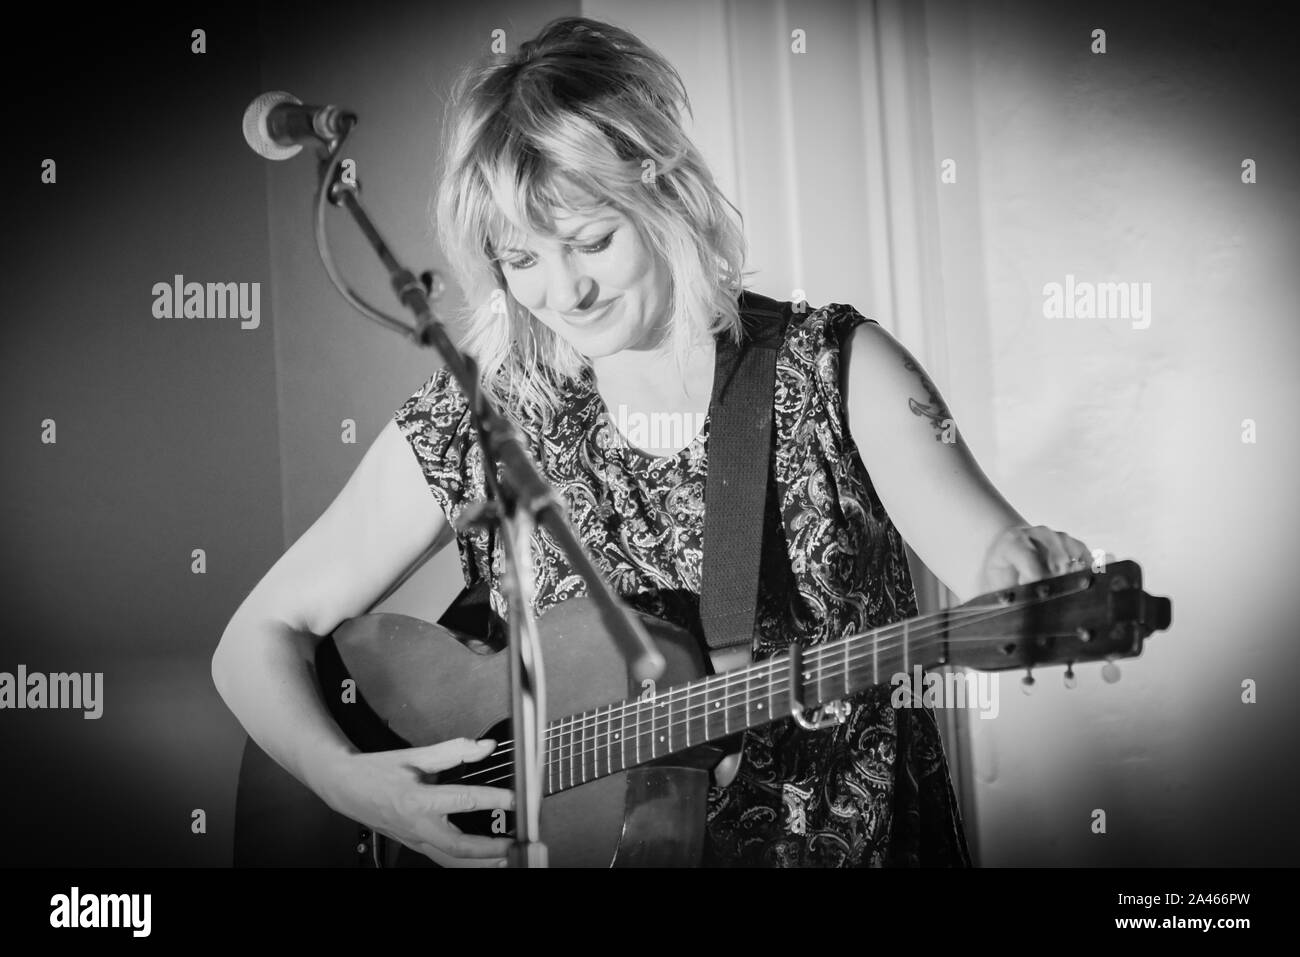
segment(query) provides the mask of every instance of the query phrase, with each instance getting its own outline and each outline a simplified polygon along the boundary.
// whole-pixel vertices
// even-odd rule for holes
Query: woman
[[[628,604],[691,628],[697,625],[708,425],[653,446],[619,427],[654,413],[694,424],[709,411],[717,335],[738,336],[743,238],[708,170],[678,124],[686,94],[672,66],[625,31],[583,18],[555,21],[514,55],[466,71],[447,105],[445,167],[437,202],[439,237],[467,297],[462,346],[479,362],[484,390],[522,428],[535,460],[566,501],[573,526]],[[992,487],[960,440],[943,401],[915,360],[877,324],[842,304],[795,314],[778,351],[772,458],[775,495],[767,519],[753,656],[782,652],[793,637],[811,645],[917,614],[900,531],[934,573],[962,600],[1004,586],[1062,573],[1090,557],[1082,541],[1025,521]],[[256,742],[332,807],[442,864],[502,864],[507,840],[459,834],[446,814],[512,806],[505,789],[422,784],[421,774],[484,758],[493,742],[456,741],[388,753],[358,754],[325,713],[308,666],[317,637],[366,610],[430,544],[453,540],[452,521],[483,494],[483,460],[459,388],[443,369],[401,406],[333,504],[267,574],[232,618],[212,662],[216,686]],[[933,711],[891,708],[888,684],[856,698],[848,721],[830,730],[802,732],[788,719],[745,733],[743,752],[720,765],[709,797],[707,863],[818,866],[970,863]],[[537,614],[583,589],[543,532],[534,542]],[[457,539],[467,584],[491,583],[493,608],[503,616],[500,555],[481,530]]]

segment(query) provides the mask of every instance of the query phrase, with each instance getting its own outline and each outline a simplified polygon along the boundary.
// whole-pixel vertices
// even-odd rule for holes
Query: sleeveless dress
[[[970,866],[970,859],[934,713],[929,708],[894,709],[884,682],[855,697],[848,722],[816,733],[802,730],[789,717],[744,733],[740,767],[730,784],[709,791],[705,863],[714,866]],[[753,656],[757,660],[784,651],[793,639],[811,646],[917,615],[915,595],[901,538],[884,510],[844,422],[840,389],[840,342],[864,317],[849,305],[832,304],[792,317],[777,355],[773,471],[768,500]],[[531,456],[567,504],[571,524],[613,586],[629,605],[685,627],[697,635],[709,421],[684,449],[663,458],[645,453],[624,441],[588,370],[565,386],[563,414],[554,417],[537,436],[525,436]],[[465,397],[446,369],[441,369],[394,413],[438,503],[450,521],[485,494],[482,452],[470,422]],[[534,538],[535,614],[586,589],[543,529]],[[493,610],[505,618],[505,602],[498,588],[503,562],[495,535],[478,528],[457,538],[465,584],[489,583]]]

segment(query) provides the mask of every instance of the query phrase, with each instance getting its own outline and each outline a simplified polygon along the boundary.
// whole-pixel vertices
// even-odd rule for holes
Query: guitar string
[[[902,641],[891,643],[883,640],[894,625],[887,625],[875,630],[832,640],[806,649],[804,663],[813,669],[805,672],[805,680],[825,680],[822,674],[831,668],[840,668],[846,660],[852,665],[868,656],[878,657],[882,651],[887,654],[905,645],[920,647],[922,643],[930,642],[943,631],[904,633]],[[706,697],[722,689],[728,697],[738,697],[743,693],[753,696],[754,688],[743,688],[733,696],[729,686],[760,678],[770,678],[778,666],[788,674],[789,653],[780,653],[739,670],[692,681],[668,690],[654,698],[655,705],[660,707],[679,704],[701,696]],[[640,713],[648,700],[634,699],[620,704],[601,714],[598,710],[564,717],[551,722],[548,728],[548,739],[561,736],[572,728],[593,726],[599,720],[609,722],[615,717],[624,717],[630,712]],[[874,642],[875,648],[858,651],[847,657],[843,654],[844,645],[872,634],[878,635]],[[987,608],[964,609],[967,618],[988,620],[1004,613],[1000,608],[990,615]],[[930,624],[930,618],[945,617],[941,614],[908,620],[922,626]],[[639,720],[633,728],[658,721],[652,715],[648,721]],[[689,685],[697,685],[695,690],[681,694]],[[687,711],[698,705],[688,702]],[[764,689],[760,688],[757,696],[765,696]],[[960,638],[955,641],[985,640]],[[979,624],[979,620],[965,623]],[[513,741],[502,741],[503,746]]]
[[[770,697],[788,690],[789,654],[782,654],[756,664],[750,668],[716,677],[723,679],[724,703],[743,696],[748,701],[755,697]],[[588,754],[614,750],[610,745],[592,741],[592,748],[585,747],[589,740],[585,734],[587,728],[594,728],[598,740],[602,733],[599,727],[599,714],[587,719],[586,712],[579,716],[567,716],[552,723],[548,728],[547,744],[551,746],[556,739],[580,728],[584,731],[581,751],[575,751],[572,743],[566,746],[562,742],[547,748],[548,757],[547,770],[554,764],[561,765],[565,762],[574,762]],[[642,734],[641,728],[648,724],[652,735],[661,731],[670,732],[674,729],[708,714],[710,709],[706,708],[700,715],[691,716],[690,711],[697,705],[688,703],[685,718],[674,721],[671,706],[702,695],[708,696],[709,688],[674,697],[672,689],[665,693],[662,702],[659,697],[653,698],[655,707],[670,707],[668,722],[661,727],[653,712],[646,721],[642,719],[640,706],[651,702],[636,700],[604,715],[607,729],[611,728],[613,715],[635,710],[638,716],[629,735],[622,733],[624,725],[620,724],[620,748],[629,736],[636,738]],[[805,670],[805,682],[812,680],[810,676],[815,673],[818,680],[824,680],[822,673],[831,668],[841,669],[848,660],[847,674],[851,675],[854,663],[861,663],[867,656],[878,657],[878,651],[858,652],[845,657],[841,650],[831,654],[834,645],[840,645],[873,633],[868,632],[813,647],[808,653],[810,659],[817,656],[832,659],[823,664],[819,661],[811,671]],[[733,692],[731,685],[738,680],[734,676],[751,673],[752,677],[775,678],[780,684],[771,681],[755,695],[753,688],[744,683],[746,679],[738,679],[743,684]],[[914,637],[908,634],[905,641],[886,646],[886,650],[891,651],[905,644],[915,644],[919,647],[922,642],[932,642],[942,630]],[[982,620],[990,620],[1014,610],[1011,606],[1005,606],[984,614],[988,609],[966,609],[971,618],[983,615]],[[471,776],[490,773],[513,765],[496,765],[490,768],[479,769],[459,780],[469,780]],[[1058,598],[1064,595],[1054,595],[1025,601],[1020,608]],[[489,757],[502,757],[513,752],[513,747],[499,747]],[[987,637],[952,638],[952,642],[983,641]],[[514,745],[514,740],[506,740],[501,745]],[[893,626],[885,626],[877,632],[884,632]],[[929,623],[928,619],[917,619],[918,623]],[[841,671],[837,670],[832,677],[841,677]],[[942,612],[929,618],[944,617]],[[610,730],[603,732],[610,741]],[[735,705],[727,702],[726,711]],[[563,753],[567,746],[569,753]],[[706,679],[706,684],[714,679]]]
[[[688,712],[701,703],[691,703],[691,699],[705,697],[704,706],[710,703],[708,695],[723,691],[722,703],[743,697],[753,698],[755,690],[747,684],[756,679],[771,679],[778,667],[784,670],[788,679],[789,653],[782,653],[739,670],[709,677],[700,682],[700,687],[683,695],[681,691],[690,684],[666,691],[653,699],[655,707],[663,707],[687,702],[687,716],[684,721],[676,721],[659,728],[654,714],[647,718],[642,715],[643,706],[651,702],[639,699],[624,702],[602,715],[587,712],[555,720],[548,725],[546,739],[548,744],[574,729],[595,726],[594,722],[603,719],[609,726],[615,718],[624,718],[630,713],[637,714],[637,720],[630,729],[630,736],[640,735],[640,728],[648,724],[655,730],[669,730],[693,719]],[[832,667],[839,667],[844,663],[843,645],[874,633],[878,635],[874,643],[880,646],[873,650],[856,652],[846,658],[851,666],[868,656],[877,657],[881,651],[888,653],[906,643],[909,647],[933,640],[942,631],[918,635],[909,633],[904,636],[905,642],[879,644],[895,625],[888,625],[876,630],[836,639],[807,649],[804,664],[814,666],[818,679],[823,681],[821,673]],[[491,754],[492,758],[512,753],[513,739],[507,739]],[[967,616],[973,618],[985,613],[987,609],[965,609]],[[910,621],[923,625],[944,615],[940,614]],[[764,686],[758,689],[757,697],[768,697]],[[822,657],[837,659],[824,665],[819,661]],[[583,750],[582,755],[601,748],[598,744],[595,749]],[[620,721],[620,733],[626,726],[626,721]],[[703,714],[708,714],[707,706]],[[490,769],[479,769],[484,772]]]
[[[547,770],[567,762],[575,762],[599,751],[611,751],[613,718],[635,710],[638,718],[629,733],[621,722],[618,739],[621,752],[628,737],[640,737],[642,727],[649,725],[651,734],[665,733],[706,716],[710,710],[730,710],[732,699],[754,699],[754,689],[748,683],[756,678],[770,679],[756,697],[771,697],[789,690],[789,654],[784,653],[745,669],[706,679],[702,688],[683,695],[670,689],[662,698],[655,697],[653,707],[669,707],[668,721],[660,727],[653,713],[643,720],[642,706],[652,702],[638,700],[614,708],[605,714],[569,716],[551,723],[546,732]],[[904,641],[844,656],[843,645],[871,634],[878,634],[873,643],[879,646],[886,633],[902,624],[893,625],[815,646],[806,652],[804,682],[825,680],[822,674],[831,668],[837,669],[832,678],[851,676],[854,664],[879,655],[880,650],[891,651],[899,647],[932,643],[944,629],[918,634],[912,633],[912,624],[922,628],[946,616],[940,613],[909,621]],[[1015,606],[1000,606],[994,609],[965,609],[966,624],[988,621],[1027,607],[1067,596],[1051,595],[1027,600]],[[573,751],[573,745],[555,744],[556,739],[582,728],[581,750]],[[474,778],[512,767],[512,763],[477,769],[455,783],[469,782]],[[724,707],[707,708],[709,691],[723,690]],[[515,741],[511,739],[503,742],[489,757],[500,758],[512,753]],[[700,714],[692,716],[691,710],[700,705],[689,702],[701,695],[707,697]],[[949,638],[950,643],[988,640],[986,636]],[[676,721],[672,706],[687,703],[685,716]],[[490,784],[509,779],[508,776],[476,783]],[[722,686],[710,689],[706,686],[717,678]],[[591,741],[585,733],[588,727],[596,731]],[[961,609],[951,609],[946,615],[951,619]],[[599,742],[602,735],[607,739],[606,745]],[[605,721],[605,731],[600,728],[601,720]],[[733,684],[744,686],[732,689]]]
[[[582,763],[576,772],[570,767],[570,775],[586,775],[585,762],[588,755],[617,754],[621,764],[629,739],[639,751],[639,738],[647,732],[662,743],[664,734],[671,740],[674,730],[706,718],[712,713],[723,715],[752,701],[770,700],[787,692],[789,687],[788,667],[778,673],[774,668],[768,675],[772,680],[762,689],[728,688],[724,697],[712,708],[699,704],[688,705],[685,716],[671,707],[674,702],[655,700],[655,707],[669,707],[665,722],[661,724],[652,717],[638,721],[625,732],[622,725],[608,722],[602,728],[598,723],[570,724],[574,731],[580,730],[577,742],[563,743],[564,730],[548,736],[546,772],[556,769],[562,779],[565,764]],[[470,783],[486,785],[509,780],[514,771],[513,762],[478,769],[451,783]],[[502,743],[510,746],[494,750],[489,758],[504,758],[514,753],[514,739]],[[477,781],[478,776],[507,770],[506,775],[486,781]],[[706,724],[700,745],[731,735],[708,736]],[[746,708],[745,715],[735,733],[748,729]],[[779,711],[772,711],[774,721],[791,715]],[[647,761],[667,755],[653,755],[654,743],[652,739],[650,747],[652,754]],[[624,765],[622,769],[642,764],[641,759]],[[701,708],[698,714],[690,715],[690,708]],[[681,751],[691,746],[684,745],[672,750]],[[596,733],[587,735],[588,728]]]

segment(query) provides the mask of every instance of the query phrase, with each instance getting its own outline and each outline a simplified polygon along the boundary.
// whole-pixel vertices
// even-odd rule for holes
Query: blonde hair
[[[725,331],[740,340],[737,298],[743,289],[745,248],[739,211],[722,195],[703,159],[681,127],[681,108],[693,114],[681,77],[668,61],[625,30],[588,18],[568,17],[553,21],[512,55],[495,55],[469,65],[456,80],[446,107],[443,168],[434,203],[438,239],[467,303],[454,319],[461,347],[478,362],[483,390],[502,411],[517,421],[546,418],[557,412],[562,379],[579,375],[589,361],[512,299],[493,250],[505,235],[525,229],[541,235],[555,236],[554,211],[584,212],[606,204],[625,214],[668,268],[672,288],[668,344],[681,369],[699,337]],[[563,194],[567,186],[593,199],[593,205],[577,204]]]

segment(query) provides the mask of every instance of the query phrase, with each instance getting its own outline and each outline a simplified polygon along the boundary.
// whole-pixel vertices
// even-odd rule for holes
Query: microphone
[[[329,142],[345,134],[357,120],[356,115],[332,105],[320,106],[303,105],[297,98],[283,91],[274,91],[262,94],[251,102],[243,116],[243,132],[248,145],[258,154],[269,160],[284,160],[296,156],[306,142]]]

